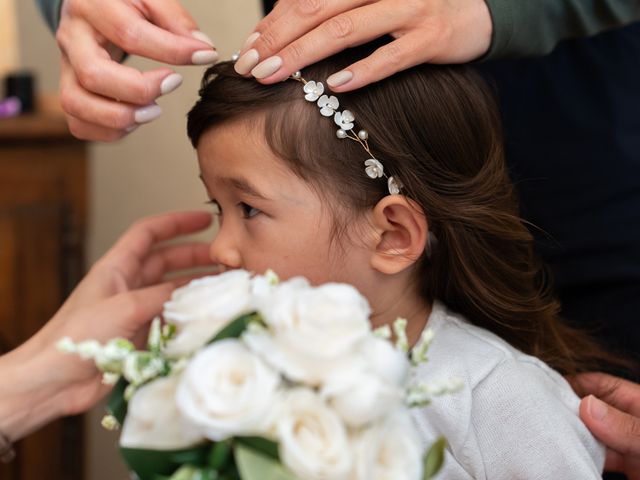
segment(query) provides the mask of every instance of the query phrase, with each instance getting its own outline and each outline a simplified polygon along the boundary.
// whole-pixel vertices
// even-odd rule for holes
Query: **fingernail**
[[[236,62],[234,67],[236,72],[241,75],[246,75],[258,64],[259,60],[259,55],[256,49],[250,49],[241,56]]]
[[[347,70],[344,70],[331,75],[327,78],[326,83],[331,87],[338,87],[350,81],[353,77],[353,73]]]
[[[139,126],[138,124],[134,124],[124,129],[126,133],[130,133],[137,129]]]
[[[248,37],[243,45],[242,50],[244,50],[252,46],[258,38],[259,38],[260,34],[259,32],[254,32]]]
[[[194,30],[193,32],[192,30],[192,36],[198,40],[202,41],[212,46],[213,48],[214,44],[211,39],[208,35],[203,32],[198,30]]]
[[[262,79],[272,75],[282,67],[283,61],[281,57],[277,56],[272,56],[262,62],[255,67],[251,72],[254,77],[258,79]]]
[[[172,73],[163,79],[161,83],[160,88],[161,95],[165,95],[173,91],[179,87],[182,83],[183,79],[182,75],[176,73]]]
[[[216,63],[219,57],[218,53],[214,50],[200,50],[193,53],[191,60],[194,65],[203,65]]]
[[[592,395],[589,395],[588,402],[588,410],[590,415],[597,420],[602,420],[606,416],[608,408],[606,404]]]
[[[162,110],[160,106],[154,103],[140,108],[135,111],[134,119],[137,124],[142,124],[150,122],[156,119],[162,114]]]

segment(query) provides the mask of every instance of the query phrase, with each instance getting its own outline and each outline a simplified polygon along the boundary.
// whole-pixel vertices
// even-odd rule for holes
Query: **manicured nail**
[[[191,60],[194,65],[203,65],[216,63],[219,57],[218,53],[214,50],[200,50],[193,53]]]
[[[162,114],[162,110],[160,106],[154,103],[140,108],[135,111],[134,119],[137,124],[142,124],[150,122],[156,119]]]
[[[254,32],[248,37],[243,45],[242,50],[244,50],[251,47],[259,37],[261,33],[257,32]]]
[[[160,88],[161,95],[165,95],[173,91],[179,87],[182,83],[183,79],[182,75],[176,73],[172,73],[163,79],[161,83]]]
[[[234,67],[236,72],[241,75],[246,75],[258,64],[259,60],[259,55],[256,49],[250,49],[241,56],[236,62]]]
[[[203,32],[198,30],[194,30],[193,32],[192,30],[192,36],[198,40],[202,41],[212,46],[213,48],[214,44],[211,39],[208,35]]]
[[[262,62],[255,67],[251,72],[254,77],[258,79],[262,79],[270,76],[280,69],[283,63],[282,57],[277,56],[272,56]]]
[[[603,402],[592,395],[589,395],[587,402],[588,402],[588,410],[590,415],[597,420],[602,420],[606,416],[607,412],[607,405]]]
[[[333,88],[343,85],[349,81],[353,78],[353,73],[347,70],[343,70],[328,77],[326,81],[329,86]]]

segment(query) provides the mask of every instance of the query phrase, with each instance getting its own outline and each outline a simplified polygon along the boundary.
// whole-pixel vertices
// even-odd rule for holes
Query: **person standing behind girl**
[[[549,281],[532,253],[533,239],[518,216],[517,203],[504,161],[499,115],[479,77],[465,67],[419,66],[360,90],[341,95],[339,100],[325,95],[318,82],[378,46],[379,42],[351,49],[305,69],[297,78],[268,87],[235,74],[232,63],[219,64],[205,72],[199,99],[188,115],[188,134],[198,154],[201,176],[211,202],[218,210],[221,227],[210,248],[211,259],[228,269],[241,268],[261,272],[270,267],[283,278],[304,274],[313,284],[333,281],[351,283],[370,300],[373,326],[389,325],[398,315],[408,320],[409,343],[415,344],[426,325],[436,331],[428,368],[416,372],[423,379],[461,378],[463,391],[437,400],[417,414],[425,445],[442,433],[449,443],[442,479],[601,478],[605,452],[577,416],[579,400],[562,376],[598,366],[612,359],[584,334],[565,325],[558,316],[559,304],[549,295]]]

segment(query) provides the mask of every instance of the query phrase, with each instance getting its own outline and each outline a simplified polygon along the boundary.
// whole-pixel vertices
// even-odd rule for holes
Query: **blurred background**
[[[59,72],[59,53],[53,36],[40,16],[33,0],[0,0],[0,7],[6,15],[0,22],[0,43],[4,51],[0,61],[11,70],[27,70],[35,75],[37,103],[46,103],[53,112],[42,119],[0,120],[0,278],[0,301],[13,302],[18,312],[0,308],[0,353],[20,339],[12,333],[20,328],[17,323],[31,315],[34,325],[46,318],[77,277],[80,271],[70,274],[69,270],[87,269],[134,220],[147,215],[175,209],[204,209],[205,194],[199,180],[195,153],[186,136],[186,113],[196,99],[199,82],[205,67],[175,67],[184,76],[184,83],[178,90],[158,101],[165,113],[151,124],[142,126],[129,137],[114,144],[84,144],[68,138],[55,108],[55,97],[47,103],[42,100],[57,93]],[[69,479],[78,475],[88,480],[111,480],[128,478],[116,451],[117,436],[102,429],[99,422],[105,410],[100,405],[76,423],[80,435],[63,429],[50,438],[53,450],[34,445],[21,447],[23,455],[30,449],[31,458],[45,466],[47,455],[65,455],[65,462],[76,461],[82,473],[69,474]],[[183,0],[183,4],[199,23],[201,29],[213,39],[222,59],[228,59],[241,45],[261,15],[260,0],[227,0],[207,1]],[[20,311],[19,298],[28,296],[17,291],[30,264],[34,270],[37,282],[43,281],[36,253],[50,248],[33,243],[40,237],[48,237],[43,227],[48,222],[56,236],[61,235],[56,222],[61,223],[64,233],[58,246],[50,247],[52,252],[61,247],[70,254],[67,266],[53,265],[53,270],[61,268],[67,277],[68,285],[37,290],[57,292],[46,307],[30,312]],[[0,469],[0,477],[18,480],[30,478],[22,463],[7,473]],[[153,62],[131,57],[126,63],[140,69],[153,68]],[[53,221],[46,208],[65,195]],[[29,201],[17,201],[31,189],[35,191]],[[48,478],[63,479],[66,475],[48,471]],[[31,295],[27,304],[37,305],[39,300]],[[68,452],[78,452],[81,458],[73,458]],[[14,12],[14,20],[9,19],[9,10]],[[55,162],[63,166],[56,171]],[[55,192],[47,198],[45,191]],[[13,42],[13,49],[4,48]],[[72,155],[73,163],[66,162]]]

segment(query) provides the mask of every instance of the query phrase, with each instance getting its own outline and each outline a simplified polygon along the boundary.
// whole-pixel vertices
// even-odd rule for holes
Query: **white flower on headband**
[[[304,85],[303,89],[306,94],[304,98],[308,101],[315,101],[323,94],[324,90],[324,86],[321,82],[309,81]]]
[[[339,107],[339,102],[337,98],[333,96],[322,95],[316,104],[320,107],[320,112],[323,116],[328,117],[332,116],[337,108]]]
[[[346,131],[346,130],[350,130],[354,128],[354,123],[355,118],[352,112],[348,110],[344,110],[343,112],[336,112],[334,118],[335,123],[342,129]]]
[[[368,176],[373,179],[382,177],[384,174],[384,169],[382,164],[377,160],[372,158],[365,161],[364,163],[366,167],[365,171]]]
[[[402,184],[392,176],[391,175],[388,179],[388,189],[391,195],[392,194],[399,194],[402,187]]]

